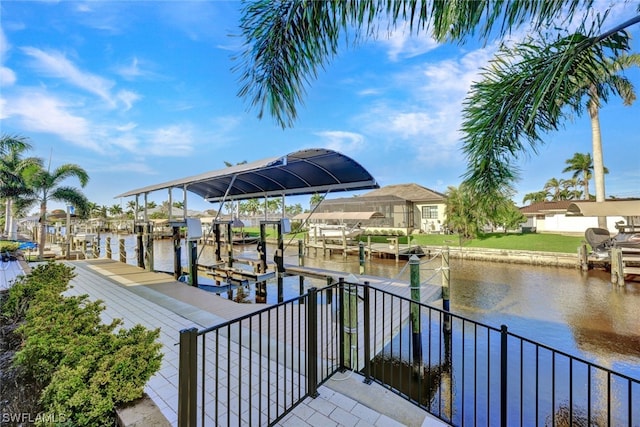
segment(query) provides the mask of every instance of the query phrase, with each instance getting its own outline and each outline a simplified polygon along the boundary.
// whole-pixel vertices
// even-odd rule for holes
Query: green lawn
[[[556,234],[520,233],[488,233],[469,241],[462,242],[463,247],[540,251],[570,253],[577,253],[577,249],[584,238],[580,236],[569,236]],[[459,236],[455,234],[451,235],[435,234],[418,234],[410,237],[415,243],[424,246],[460,246]],[[284,237],[285,242],[304,238],[303,232],[296,235],[288,235]],[[389,236],[371,236],[372,242],[382,242],[386,243]],[[267,227],[268,238],[276,238],[275,230]],[[244,228],[245,232],[256,232],[259,236],[259,229]],[[400,243],[406,243],[406,236],[400,236]],[[360,240],[367,241],[367,237],[363,236]]]

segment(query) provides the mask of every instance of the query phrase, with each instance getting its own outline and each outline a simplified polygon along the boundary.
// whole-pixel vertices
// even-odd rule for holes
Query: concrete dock
[[[179,331],[193,327],[201,328],[213,326],[264,308],[264,304],[238,304],[201,289],[195,288],[174,280],[172,276],[162,273],[149,272],[134,266],[104,259],[64,262],[75,267],[77,276],[72,281],[68,295],[88,294],[91,300],[101,299],[107,307],[103,313],[105,323],[114,318],[122,318],[127,329],[139,323],[148,328],[161,328],[160,339],[163,346],[164,357],[161,368],[149,381],[145,390],[171,425],[177,425],[178,387],[178,377]],[[331,378],[319,388],[320,396],[314,399],[308,397],[290,413],[283,418],[278,425],[289,426],[441,426],[446,424],[409,402],[377,384],[364,385],[359,374],[340,373]]]

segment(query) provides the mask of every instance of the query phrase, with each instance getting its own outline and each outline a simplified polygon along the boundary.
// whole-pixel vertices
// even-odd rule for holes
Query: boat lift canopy
[[[192,192],[211,202],[251,199],[261,197],[268,197],[310,194],[341,191],[350,191],[380,188],[370,173],[354,160],[338,152],[327,149],[305,149],[281,156],[233,166],[197,175],[136,189],[120,194],[116,198],[142,195],[159,190],[177,188]]]
[[[576,202],[572,203],[568,206],[566,216],[620,216],[627,217],[640,216],[640,200],[622,200],[618,201],[610,200],[612,201],[598,202]]]

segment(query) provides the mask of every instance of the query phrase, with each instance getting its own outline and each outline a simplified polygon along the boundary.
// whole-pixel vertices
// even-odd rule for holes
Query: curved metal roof
[[[129,191],[119,195],[115,198],[139,195],[165,189],[180,188],[197,194],[211,202],[250,199],[260,197],[309,194],[350,190],[375,189],[380,187],[371,174],[353,159],[335,151],[327,149],[305,149],[279,157],[274,157],[249,163],[237,165],[189,177],[166,182]]]

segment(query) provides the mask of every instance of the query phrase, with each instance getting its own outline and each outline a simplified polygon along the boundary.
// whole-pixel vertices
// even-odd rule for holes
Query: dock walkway
[[[162,273],[151,273],[137,267],[105,259],[65,262],[76,267],[76,276],[72,281],[72,287],[67,291],[69,295],[88,294],[92,300],[101,299],[106,306],[102,319],[107,322],[114,318],[122,318],[127,329],[139,323],[148,328],[161,328],[160,339],[164,356],[161,368],[149,381],[145,390],[172,425],[177,425],[179,347],[177,345],[180,330],[196,326],[200,328],[212,326],[264,308],[266,305],[238,304],[203,290],[175,281],[172,276]],[[336,426],[340,425],[395,426],[407,425],[428,426],[441,426],[445,424],[407,401],[376,384],[364,385],[357,373],[352,378],[342,381],[328,381],[319,388],[320,397],[314,399],[308,398],[282,419],[279,425],[288,426]]]

